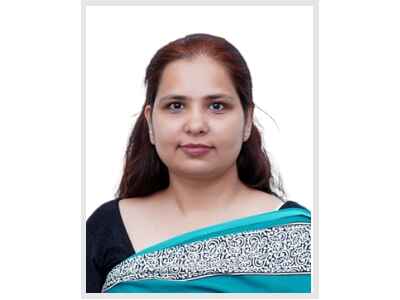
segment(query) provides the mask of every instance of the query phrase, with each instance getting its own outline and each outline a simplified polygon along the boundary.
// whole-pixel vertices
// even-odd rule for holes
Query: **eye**
[[[179,106],[183,104],[179,102],[174,102],[167,105],[167,107],[172,111],[176,111]]]
[[[224,107],[223,103],[219,102],[215,102],[210,105],[211,106],[214,108],[217,108],[216,111],[220,111],[224,109]],[[218,109],[219,106],[221,109]]]
[[[167,105],[167,109],[168,109],[173,112],[176,112],[181,110],[183,105],[183,103],[179,102],[172,102],[168,104]],[[215,102],[211,104],[210,103],[209,107],[213,107],[211,109],[218,112],[223,110],[225,107],[223,103],[221,102]]]

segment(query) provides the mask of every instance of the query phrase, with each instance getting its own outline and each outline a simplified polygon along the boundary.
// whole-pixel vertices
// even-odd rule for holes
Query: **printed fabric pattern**
[[[102,289],[103,293],[120,282],[150,279],[177,280],[191,280],[203,277],[224,274],[228,275],[251,274],[276,275],[285,274],[311,274],[311,223],[290,223],[269,228],[229,234],[183,244],[140,255],[135,255],[125,260],[113,268],[108,275]]]

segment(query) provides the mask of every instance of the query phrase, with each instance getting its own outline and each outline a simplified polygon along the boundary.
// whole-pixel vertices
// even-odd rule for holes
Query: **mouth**
[[[180,147],[185,154],[192,156],[201,156],[205,155],[209,153],[213,147],[212,147],[205,145],[182,145]]]
[[[211,148],[213,147],[205,144],[199,144],[190,143],[186,144],[180,145],[180,147],[193,148]]]

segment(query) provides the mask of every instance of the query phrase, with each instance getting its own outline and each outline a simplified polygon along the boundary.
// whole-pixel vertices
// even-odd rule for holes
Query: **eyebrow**
[[[176,94],[172,94],[163,97],[159,99],[160,103],[162,101],[173,99],[171,100],[177,100],[186,101],[192,98],[182,95]],[[202,98],[205,100],[212,100],[222,98],[233,101],[234,99],[230,96],[226,94],[220,93],[216,93],[218,94],[213,94],[207,95]]]

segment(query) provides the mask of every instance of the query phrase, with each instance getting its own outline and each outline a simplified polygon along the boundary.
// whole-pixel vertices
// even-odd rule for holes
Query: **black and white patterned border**
[[[113,268],[108,274],[102,290],[104,292],[120,282],[147,279],[182,280],[190,280],[215,275],[228,274],[232,275],[247,274],[272,274],[270,275],[311,273],[311,223],[293,223],[291,224],[281,225],[266,229],[230,234],[219,237],[210,238],[203,241],[198,241],[161,250],[139,256],[134,256],[122,262]]]

